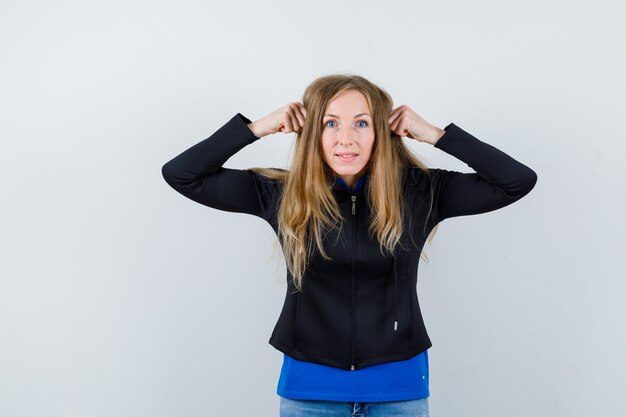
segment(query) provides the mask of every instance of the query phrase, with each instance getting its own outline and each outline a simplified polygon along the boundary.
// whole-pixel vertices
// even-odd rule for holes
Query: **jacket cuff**
[[[453,123],[449,123],[444,129],[445,133],[440,137],[434,145],[434,147],[438,148],[448,153],[450,153],[449,151],[450,147],[454,147],[457,142],[459,138],[469,135],[469,133],[465,131],[458,126]]]
[[[246,125],[253,122],[249,119],[239,112],[234,116],[232,117],[228,123],[228,125],[231,125],[234,131],[238,132],[242,139],[249,143],[255,142],[257,140],[261,138],[255,136],[251,129]]]

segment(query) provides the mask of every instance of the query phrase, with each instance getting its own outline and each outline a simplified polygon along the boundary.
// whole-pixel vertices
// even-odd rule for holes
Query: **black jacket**
[[[451,122],[434,146],[463,161],[476,172],[468,173],[430,168],[430,177],[417,168],[410,168],[404,180],[405,202],[408,206],[406,221],[407,228],[393,256],[381,254],[378,241],[367,234],[370,208],[365,197],[370,180],[355,194],[337,182],[331,185],[345,221],[341,229],[334,229],[325,237],[324,246],[333,261],[326,261],[316,248],[303,280],[303,292],[296,292],[291,275],[287,269],[287,288],[283,307],[268,343],[277,349],[297,359],[352,370],[372,365],[411,358],[432,346],[421,315],[416,291],[418,262],[422,248],[433,227],[446,218],[487,212],[509,205],[529,193],[536,183],[537,175],[533,170],[492,146],[479,140]],[[252,171],[226,168],[222,166],[237,151],[259,139],[246,125],[252,121],[238,113],[209,137],[191,147],[162,166],[162,174],[167,183],[181,194],[201,204],[221,210],[251,214],[263,218],[277,232],[276,211],[282,185],[279,181],[267,179]],[[434,195],[432,213],[427,217],[432,188]]]

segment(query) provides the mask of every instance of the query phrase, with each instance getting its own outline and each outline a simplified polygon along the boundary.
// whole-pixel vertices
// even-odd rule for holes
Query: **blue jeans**
[[[311,416],[334,417],[429,417],[428,397],[420,399],[414,400],[379,402],[350,402],[319,400],[308,400],[290,399],[280,396],[280,417],[306,417]]]

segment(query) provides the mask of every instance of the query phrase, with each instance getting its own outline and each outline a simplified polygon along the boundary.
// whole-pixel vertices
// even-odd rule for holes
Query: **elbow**
[[[524,186],[523,185],[524,191],[525,189],[524,195],[529,193],[535,186],[537,182],[538,177],[535,171],[529,168],[526,170],[528,171],[525,177],[523,182]]]
[[[523,175],[519,176],[517,181],[515,182],[515,186],[510,189],[509,196],[514,200],[520,199],[528,194],[535,187],[537,180],[537,175],[535,171],[527,167],[525,168]]]
[[[161,173],[163,178],[166,182],[169,185],[174,188],[176,188],[176,180],[177,176],[176,171],[171,162],[168,162],[163,165],[161,169]]]
[[[168,164],[170,163],[165,163],[162,167],[161,169],[161,173],[163,177],[166,182],[169,182],[168,179],[171,178],[171,174],[169,165]]]

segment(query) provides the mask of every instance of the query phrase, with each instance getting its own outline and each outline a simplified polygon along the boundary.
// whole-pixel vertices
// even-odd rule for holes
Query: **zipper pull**
[[[351,370],[355,370],[354,365],[351,365]]]
[[[397,331],[397,321],[395,321],[394,324],[394,331]]]
[[[355,215],[355,207],[356,195],[352,195],[351,200],[352,198],[352,215]]]

